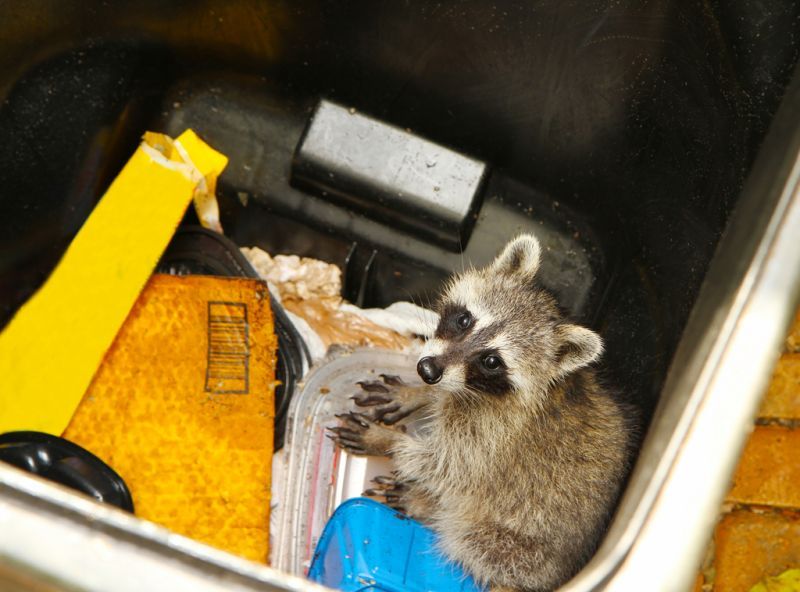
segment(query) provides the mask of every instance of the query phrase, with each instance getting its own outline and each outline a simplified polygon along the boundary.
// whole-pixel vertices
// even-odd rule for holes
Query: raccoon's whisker
[[[418,419],[422,422],[428,422],[434,419],[438,414],[437,410],[432,409],[429,414],[420,415]]]
[[[426,308],[429,310],[434,310],[432,299],[430,292],[426,291],[425,291],[424,295],[425,299],[425,304],[424,308]]]
[[[459,236],[459,251],[461,262],[461,271],[462,275],[465,271],[464,258],[464,251],[463,244],[461,240],[461,236]]]
[[[402,288],[402,290],[406,297],[408,301],[414,304],[419,306],[420,304],[411,292],[406,288]]]
[[[453,395],[465,404],[472,405],[480,403],[481,399],[480,393],[467,385],[464,385],[463,387],[453,392]]]

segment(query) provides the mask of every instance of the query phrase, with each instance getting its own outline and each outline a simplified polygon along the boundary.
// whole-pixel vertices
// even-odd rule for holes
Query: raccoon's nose
[[[435,384],[441,380],[443,373],[443,369],[437,365],[434,357],[425,357],[420,359],[417,365],[417,372],[426,384]]]

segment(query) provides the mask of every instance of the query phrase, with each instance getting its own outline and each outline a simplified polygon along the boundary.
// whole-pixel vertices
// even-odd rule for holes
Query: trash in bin
[[[0,460],[49,480],[71,488],[90,496],[101,502],[110,504],[128,512],[135,511],[129,489],[121,477],[109,466],[90,452],[74,443],[62,438],[39,432],[21,431],[0,434]]]
[[[420,336],[431,325],[430,312],[410,303],[398,303],[387,308],[383,313],[384,319],[376,316],[376,311],[365,311],[345,301],[342,297],[341,270],[335,265],[309,258],[302,258],[295,255],[270,255],[258,248],[243,248],[242,252],[262,277],[277,289],[281,304],[290,312],[304,321],[319,339],[312,337],[308,339],[313,358],[321,359],[330,345],[367,346],[400,350],[408,348],[415,333]],[[403,311],[405,323],[400,319],[397,306]],[[393,324],[385,321],[385,317],[392,317],[397,321]]]
[[[259,275],[235,244],[223,235],[200,226],[189,225],[179,228],[156,268],[156,272],[174,275],[205,275],[229,277],[242,277],[258,279]],[[272,310],[274,327],[278,342],[275,397],[275,451],[283,447],[287,408],[298,383],[311,364],[311,356],[304,340],[278,300],[270,293],[270,303]]]
[[[108,190],[70,245],[61,261],[43,286],[19,311],[0,335],[0,432],[16,430],[34,430],[61,435],[105,354],[132,307],[192,199],[202,198],[205,204],[212,201],[217,176],[227,164],[227,158],[209,147],[190,130],[174,140],[162,135],[149,133]]]
[[[340,451],[326,435],[326,429],[338,425],[337,415],[350,409],[357,382],[384,374],[397,375],[410,384],[421,383],[414,370],[416,353],[369,348],[334,347],[327,358],[311,369],[289,407],[284,455],[274,471],[283,473],[284,489],[281,493],[282,501],[277,510],[275,545],[272,555],[272,566],[303,576],[308,569],[313,552],[326,523],[337,506],[348,499],[361,496],[373,477],[390,472],[389,459],[374,457],[358,457]]]
[[[767,577],[750,589],[749,592],[797,592],[800,588],[800,569],[790,569],[774,577]]]
[[[63,436],[88,449],[115,468],[129,485],[139,516],[165,526],[174,531],[256,561],[267,561],[273,431],[276,339],[266,284],[258,280],[189,276],[154,275],[148,283],[85,394]]]
[[[326,525],[316,549],[308,576],[311,580],[342,591],[389,592],[477,592],[481,589],[460,567],[444,558],[437,549],[435,535],[430,529],[382,504],[366,498],[357,498],[346,501],[338,507]]]
[[[311,360],[317,364],[315,375],[325,382],[327,362],[356,346],[370,346],[376,354],[366,354],[365,363],[385,366],[384,371],[407,373],[413,370],[413,358],[399,352],[417,351],[421,344],[417,336],[427,334],[435,324],[437,314],[408,302],[398,302],[384,309],[360,309],[341,297],[341,271],[337,266],[318,260],[290,255],[270,255],[258,248],[241,248],[242,253],[270,286],[279,306],[284,307],[290,320],[308,345]],[[308,376],[288,406],[291,419],[287,419],[286,446],[276,455],[273,465],[273,544],[271,556],[273,565],[283,566],[288,562],[296,574],[304,573],[314,544],[333,508],[322,502],[333,490],[315,491],[309,495],[298,479],[314,481],[322,487],[336,481],[336,501],[361,494],[367,481],[366,477],[386,472],[388,465],[378,459],[359,459],[343,454],[340,461],[330,441],[321,437],[323,430],[318,426],[291,436],[292,429],[317,419],[313,416],[318,410],[308,406],[315,394],[328,391],[330,386],[315,391],[314,378]],[[343,398],[333,394],[326,399],[340,413],[348,407],[350,391],[343,391]],[[362,377],[360,367],[342,384],[345,389]],[[320,462],[311,469],[304,463],[315,454]],[[303,535],[293,531],[305,524],[313,525]],[[336,420],[330,415],[325,427],[332,427]],[[404,361],[395,367],[393,360],[399,356]],[[344,474],[332,475],[337,466]],[[299,470],[298,462],[307,467]],[[309,448],[311,442],[320,448]],[[334,350],[326,360],[330,347]],[[380,358],[383,351],[388,357]]]
[[[292,159],[292,184],[298,187],[333,200],[393,227],[401,227],[413,235],[425,238],[457,251],[466,243],[475,220],[487,171],[486,164],[406,131],[330,101],[323,100],[317,105]]]

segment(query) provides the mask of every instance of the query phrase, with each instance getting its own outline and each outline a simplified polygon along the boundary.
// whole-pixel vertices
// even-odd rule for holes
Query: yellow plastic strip
[[[174,141],[163,135],[149,133],[103,197],[68,248],[61,261],[43,286],[18,312],[0,336],[0,433],[13,430],[37,430],[59,435],[64,431],[98,367],[164,250],[191,200],[213,191],[217,178],[227,163],[227,158],[209,147],[189,129]],[[182,151],[190,158],[189,164],[181,156]]]

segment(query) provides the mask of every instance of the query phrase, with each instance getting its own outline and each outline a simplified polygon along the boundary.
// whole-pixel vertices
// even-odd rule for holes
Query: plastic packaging
[[[285,486],[278,512],[278,529],[272,556],[272,566],[299,575],[305,574],[320,536],[329,517],[342,501],[360,496],[373,477],[391,472],[390,460],[376,457],[354,457],[343,452],[325,435],[325,428],[338,425],[336,414],[352,409],[353,403],[350,398],[358,389],[356,382],[378,378],[380,374],[397,375],[409,384],[422,384],[415,371],[416,354],[370,348],[351,349],[338,347],[332,349],[325,361],[311,370],[291,404],[288,413],[283,472]]]
[[[430,529],[382,504],[366,498],[348,500],[337,509],[327,524],[317,547],[308,576],[311,580],[342,591],[407,592],[477,592],[481,589],[458,565],[449,561],[436,550],[436,536]]]
[[[257,247],[249,248],[245,247],[240,250],[262,279],[266,280],[278,295],[281,303],[286,310],[303,319],[318,338],[324,349],[334,344],[354,346],[367,346],[401,350],[409,347],[409,341],[416,334],[408,328],[428,327],[421,321],[433,314],[410,303],[400,303],[404,318],[383,309],[365,311],[342,300],[342,273],[337,266],[323,261],[292,255],[270,255]],[[309,342],[317,340],[313,338],[306,337]]]

